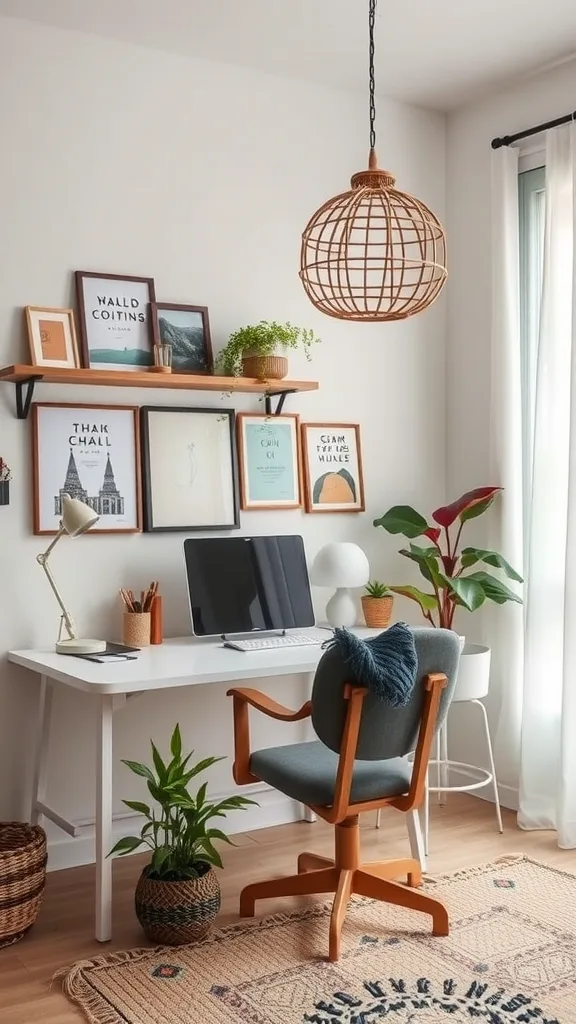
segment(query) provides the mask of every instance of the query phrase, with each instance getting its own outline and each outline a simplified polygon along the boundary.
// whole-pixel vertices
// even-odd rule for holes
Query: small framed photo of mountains
[[[344,513],[365,511],[365,505],[359,424],[325,423],[306,423],[301,426],[303,456],[306,512],[313,513],[339,512]]]
[[[151,307],[152,326],[155,345],[168,344],[172,345],[172,372],[194,375],[213,373],[213,361],[208,312],[207,307],[182,304],[152,302]]]

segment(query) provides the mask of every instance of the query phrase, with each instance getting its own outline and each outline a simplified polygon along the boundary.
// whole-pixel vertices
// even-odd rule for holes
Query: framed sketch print
[[[154,344],[170,344],[172,348],[172,372],[192,374],[207,374],[212,372],[213,362],[208,313],[207,307],[181,304],[159,303],[152,303],[151,310]]]
[[[159,407],[144,407],[141,411],[145,513],[145,530],[150,531],[230,530],[239,527],[239,517],[236,458],[234,444],[234,410],[211,408],[202,409]]]
[[[153,278],[146,278],[76,271],[76,285],[79,313],[83,363],[86,368],[129,371],[143,371],[153,364],[153,346],[150,304],[156,300]]]
[[[302,439],[306,512],[364,512],[365,506],[359,424],[318,423],[302,424]]]
[[[246,510],[269,509],[288,509],[301,507],[299,416],[290,414],[277,416],[242,414],[237,415],[237,427],[240,473],[241,509]]]
[[[138,410],[133,407],[35,403],[33,407],[33,489],[35,534],[56,534],[60,525],[62,496],[66,494],[87,504],[98,514],[99,519],[89,533],[133,533],[141,531],[141,490]]]
[[[25,306],[25,312],[32,365],[62,368],[79,368],[79,359],[73,309],[47,308]]]

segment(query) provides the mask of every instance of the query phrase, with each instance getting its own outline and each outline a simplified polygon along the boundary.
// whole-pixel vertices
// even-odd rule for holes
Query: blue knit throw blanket
[[[349,668],[355,680],[372,691],[382,700],[392,707],[405,707],[410,702],[416,678],[417,666],[417,658],[414,639],[412,631],[406,623],[400,622],[393,625],[377,636],[364,641],[344,628],[335,628],[333,638],[325,642],[324,647],[337,647],[342,658]]]

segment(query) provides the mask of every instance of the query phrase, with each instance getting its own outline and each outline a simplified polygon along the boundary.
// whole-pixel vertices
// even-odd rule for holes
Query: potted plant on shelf
[[[461,547],[462,530],[467,522],[482,515],[491,507],[501,487],[483,487],[465,493],[456,501],[432,512],[432,525],[418,512],[409,506],[394,506],[373,523],[391,534],[401,534],[411,541],[421,537],[429,541],[427,545],[411,543],[400,551],[403,556],[416,563],[428,586],[424,591],[412,585],[390,586],[391,591],[418,603],[425,619],[433,626],[452,630],[457,607],[473,612],[482,606],[486,600],[501,604],[512,601],[522,604],[522,598],[497,576],[481,567],[486,566],[499,570],[511,580],[522,583],[522,578],[498,552],[474,547]],[[483,696],[488,692],[490,660],[490,649],[476,644],[463,645],[457,685],[457,699]]]
[[[297,327],[289,323],[281,324],[276,322],[262,321],[255,325],[242,327],[231,335],[226,346],[218,355],[215,362],[215,370],[226,376],[243,376],[256,378],[260,380],[278,380],[286,377],[289,369],[288,359],[281,352],[290,349],[303,348],[307,359],[311,360],[311,345],[320,341],[311,329]]]
[[[388,627],[391,618],[394,596],[390,589],[380,581],[370,581],[365,588],[365,593],[361,598],[362,605],[365,622],[367,627],[384,629]]]
[[[180,728],[176,725],[170,741],[171,759],[166,764],[151,740],[153,769],[144,764],[126,760],[122,761],[133,773],[146,779],[148,790],[157,808],[140,801],[124,800],[124,804],[147,819],[139,835],[121,838],[108,855],[126,855],[145,845],[151,852],[151,859],[141,873],[135,892],[135,911],[141,926],[149,939],[159,944],[180,945],[199,940],[206,935],[220,908],[220,889],[214,866],[222,868],[222,861],[214,841],[230,843],[230,839],[220,829],[208,827],[212,819],[225,817],[227,812],[254,804],[252,800],[237,795],[214,803],[206,799],[207,782],[203,783],[195,795],[190,794],[188,787],[191,780],[224,758],[209,757],[189,767],[193,751],[183,758]]]

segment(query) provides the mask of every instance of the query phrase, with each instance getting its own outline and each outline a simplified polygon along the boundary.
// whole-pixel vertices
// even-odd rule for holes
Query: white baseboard
[[[269,787],[257,785],[242,788],[241,795],[257,801],[258,806],[251,806],[244,810],[232,812],[227,818],[218,820],[218,827],[232,836],[237,834],[301,820],[303,815],[301,805]],[[75,839],[60,832],[61,837],[49,839],[47,871],[55,871],[95,863],[95,841],[93,825],[82,826],[81,834]],[[139,834],[145,819],[137,814],[114,821],[113,829],[113,844],[117,842],[122,836]],[[231,794],[211,794],[210,798],[215,800],[223,799]]]
[[[504,784],[498,783],[498,790],[500,802],[502,806],[513,811],[518,811],[519,798],[518,789]],[[494,803],[494,795],[491,783],[480,789],[472,791],[469,795],[474,796],[488,802]],[[450,774],[450,784],[460,786],[468,784],[472,781],[468,775],[455,769],[451,769]]]

